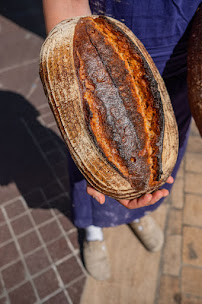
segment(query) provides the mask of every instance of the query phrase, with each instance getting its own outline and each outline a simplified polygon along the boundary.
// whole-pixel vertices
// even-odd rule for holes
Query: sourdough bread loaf
[[[62,135],[77,166],[88,182],[97,190],[116,199],[131,199],[159,188],[166,180],[171,173],[176,161],[178,150],[178,131],[171,103],[163,81],[152,60],[141,43],[125,25],[111,18],[100,16],[88,16],[65,20],[57,25],[50,33],[42,47],[40,58],[40,74],[44,89]]]

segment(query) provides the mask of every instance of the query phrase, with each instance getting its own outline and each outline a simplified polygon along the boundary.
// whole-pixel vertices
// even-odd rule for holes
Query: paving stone
[[[202,194],[202,186],[201,188],[202,182],[202,174],[200,174],[186,173],[185,178],[185,192],[197,194]]]
[[[52,112],[48,103],[48,99],[46,103],[47,104],[45,104],[41,106],[37,109],[39,111],[40,115],[40,116],[45,115],[49,115],[51,112],[52,114]],[[38,79],[38,85],[39,83],[41,87],[40,80],[40,76]],[[43,95],[43,91],[41,91],[39,97]]]
[[[190,136],[189,139],[187,149],[188,152],[197,153],[202,153],[202,141],[200,137],[198,136]]]
[[[47,156],[49,162],[52,163],[60,163],[61,161],[66,159],[68,157],[65,157],[63,153],[58,149],[56,150],[51,151],[45,155]]]
[[[25,304],[32,304],[36,302],[36,297],[32,286],[30,282],[28,282],[11,292],[9,294],[10,303],[13,304],[18,304],[16,303]]]
[[[37,1],[33,2],[29,0],[30,1],[20,1],[17,7],[14,5],[12,1],[6,3],[6,6],[2,4],[2,12],[5,17],[7,17],[12,20],[20,26],[27,29],[28,31],[27,35],[29,35],[29,32],[32,32],[38,35],[38,36],[45,37],[45,31],[44,20],[40,0],[39,2]]]
[[[48,257],[44,249],[42,248],[41,248],[25,258],[26,263],[28,268],[31,275],[33,275],[41,271],[46,268],[50,265],[50,262]]]
[[[68,234],[68,238],[69,238],[74,248],[75,249],[79,249],[78,234],[77,230],[75,231],[71,232],[73,233]]]
[[[49,203],[51,207],[52,208],[53,208],[56,215],[61,215],[61,213],[67,217],[67,218],[71,220],[72,216],[72,208],[70,200],[68,196],[66,195],[62,195],[61,197],[55,198],[50,202]]]
[[[183,178],[180,178],[180,177],[176,179],[174,184],[170,195],[172,204],[172,206],[179,209],[183,208],[184,200],[184,182]]]
[[[50,151],[58,148],[57,144],[54,141],[52,137],[47,137],[45,140],[45,138],[41,140],[40,145],[41,148],[45,154]]]
[[[1,67],[0,71],[3,69],[10,67],[17,64],[21,64],[24,62],[38,57],[40,50],[42,42],[41,38],[33,35],[31,32],[29,36],[26,36],[27,31],[13,23],[12,27],[10,27],[9,34],[9,39],[7,39],[8,32],[5,30],[5,26],[2,26],[1,31],[1,38],[3,42],[4,47],[0,49]],[[5,17],[1,17],[1,23],[3,18]],[[24,46],[22,50],[22,45]]]
[[[20,199],[7,205],[5,207],[6,212],[9,218],[11,219],[16,216],[23,214],[26,210],[26,209],[24,205]]]
[[[181,162],[180,166],[178,170],[176,179],[180,178],[184,178],[185,171],[184,173],[185,170],[184,169],[185,162],[185,158],[183,158]]]
[[[2,224],[5,220],[5,218],[1,209],[0,210],[0,224]]]
[[[191,126],[190,135],[192,136],[196,136],[200,137],[200,135],[197,127],[193,119],[192,118]]]
[[[10,183],[6,185],[1,185],[0,190],[1,204],[2,204],[19,196],[21,196],[21,194],[19,190],[14,182]]]
[[[68,153],[68,149],[66,144],[65,143],[63,139],[60,138],[62,137],[58,137],[52,130],[52,128],[50,125],[49,130],[50,132],[52,137],[56,143],[58,148],[59,148],[61,152],[65,155]],[[56,124],[53,124],[53,128],[55,125]],[[67,158],[63,158],[66,160],[67,160]]]
[[[65,285],[70,283],[70,282],[78,277],[83,274],[83,273],[80,266],[77,261],[75,257],[71,257],[71,258],[65,261],[59,265],[57,267],[59,273]]]
[[[50,207],[47,203],[46,205],[42,205],[41,208],[33,209],[31,213],[32,216],[36,224],[38,225],[47,221],[53,218],[53,213],[52,215]]]
[[[194,172],[198,173],[202,173],[202,165],[201,167],[202,161],[202,154],[200,153],[186,153],[186,163],[185,167],[186,171]]]
[[[56,238],[60,235],[61,235],[61,232],[58,225],[56,221],[53,221],[39,228],[40,234],[41,234],[44,241],[47,242],[48,242],[55,239]]]
[[[42,189],[32,189],[32,191],[24,196],[24,198],[27,203],[30,209],[31,208],[39,208],[43,203],[44,205],[45,200],[44,193],[43,195]]]
[[[5,224],[1,226],[0,229],[0,247],[1,245],[1,244],[7,241],[12,238],[12,237],[9,230],[8,226]]]
[[[19,244],[22,252],[24,254],[26,254],[35,249],[41,246],[41,243],[37,234],[35,231],[33,231],[19,238],[18,241]]]
[[[55,119],[52,113],[50,111],[49,115],[46,115],[40,116],[40,120],[44,123],[42,124],[48,127],[50,124],[55,123]]]
[[[11,178],[15,180],[17,186],[23,194],[25,189],[28,184],[30,185],[32,179],[32,175],[30,175],[34,172],[30,169],[37,166],[30,163],[32,158],[33,157],[29,158],[30,155],[25,153],[30,152],[30,149],[33,143],[26,131],[22,123],[18,122],[9,123],[7,122],[4,126],[3,122],[1,126],[8,127],[9,130],[7,134],[3,139],[4,144],[4,148],[1,152],[1,157],[3,156],[2,153],[7,155],[7,161],[4,161],[2,170],[8,171],[9,175],[10,175],[9,179]],[[16,192],[14,196],[20,196]],[[12,140],[9,139],[12,138]],[[12,152],[15,151],[15,153]],[[36,180],[36,175],[35,178]],[[8,189],[9,191],[9,186]]]
[[[59,288],[59,283],[56,276],[55,272],[51,269],[47,271],[34,279],[34,282],[37,289],[37,291],[41,299],[42,299],[55,291]]]
[[[164,250],[163,263],[163,273],[165,274],[174,275],[178,276],[180,272],[181,262],[181,245],[182,237],[179,235],[169,235],[171,236],[167,236]]]
[[[29,193],[34,189],[46,185],[53,180],[53,176],[41,153],[38,149],[35,143],[22,122],[23,121],[15,120],[10,122],[6,121],[5,125],[0,119],[1,127],[6,127],[8,132],[7,135],[1,134],[3,138],[4,146],[4,152],[9,160],[6,163],[4,169],[6,171],[11,172],[12,177],[15,181],[23,196]],[[30,207],[30,203],[26,198],[26,202]],[[12,141],[8,139],[12,137]],[[12,153],[13,150],[16,153]]]
[[[66,176],[65,176],[61,178],[60,177],[60,181],[63,185],[63,189],[68,189],[69,187],[69,179],[68,175]]]
[[[28,215],[22,215],[22,216],[12,221],[11,224],[14,231],[15,235],[19,235],[33,228],[33,225]]]
[[[36,78],[38,75],[38,58],[36,58],[33,63],[28,64],[26,65],[22,65],[14,69],[10,69],[1,73],[0,74],[0,82],[3,86],[3,89],[6,90],[14,92],[22,95],[25,96],[29,93],[31,87],[34,83]]]
[[[1,298],[0,300],[0,304],[8,304],[7,298],[3,297],[5,298]]]
[[[49,126],[49,130],[50,128],[61,140],[62,138],[62,136],[57,125],[56,124],[52,124],[54,125]]]
[[[52,243],[47,246],[48,251],[53,261],[55,262],[63,258],[69,254],[71,254],[71,251],[69,247],[65,238],[63,237],[59,239]]]
[[[40,81],[38,81],[36,85],[35,89],[31,95],[30,97],[29,95],[29,102],[36,107],[40,112],[40,107],[44,105],[47,105],[48,104],[47,99],[44,93],[42,85]]]
[[[43,35],[45,32],[43,16],[42,11],[42,5],[41,3],[37,1],[33,2],[29,0],[30,1],[20,1],[16,7],[15,5],[12,1],[10,2],[2,3],[1,8],[1,12],[5,17],[9,19],[7,23],[3,22],[3,27],[5,26],[4,32],[9,32],[11,29],[11,23],[19,24],[17,25],[19,26],[27,29],[27,34],[28,36],[31,31],[39,36],[44,37]]]
[[[25,269],[21,261],[19,261],[14,264],[13,264],[2,271],[2,274],[6,289],[8,289],[13,287],[16,285],[17,285],[22,282],[26,279],[26,276]]]
[[[195,195],[191,194],[186,194],[185,197],[185,204],[184,211],[183,222],[186,224],[198,226],[202,226],[202,197],[200,196]]]
[[[1,279],[0,281],[0,296],[1,296],[4,290],[4,289]]]
[[[58,197],[63,191],[63,190],[59,184],[58,184],[57,180],[54,180],[54,181],[47,185],[43,188],[44,193],[47,199],[47,200],[52,199],[55,197]]]
[[[59,222],[61,223],[62,227],[66,232],[75,227],[74,226],[72,223],[65,215],[61,214],[60,214],[58,218]]]
[[[54,171],[57,177],[60,178],[61,178],[67,175],[68,174],[68,170],[67,161],[63,161],[61,162],[56,164],[52,164],[53,166]]]
[[[198,298],[188,295],[183,295],[182,300],[182,304],[202,304],[202,298]]]
[[[72,303],[76,304],[80,304],[81,297],[83,289],[85,285],[86,279],[84,276],[83,278],[82,278],[78,281],[76,282],[72,285],[67,288],[67,290],[69,294],[72,301]]]
[[[163,275],[162,276],[160,280],[159,294],[157,303],[160,304],[165,304],[167,303],[172,304],[181,303],[181,297],[179,285],[179,278],[171,276]]]
[[[28,121],[28,126],[32,133],[34,137],[40,145],[41,147],[41,143],[45,143],[51,141],[49,140],[53,140],[52,139],[50,135],[50,130],[47,128],[41,125],[38,120],[30,120],[32,121]],[[36,111],[36,115],[38,118],[39,112],[35,110]],[[51,142],[51,146],[48,147],[53,149],[53,145]],[[48,152],[48,149],[47,150]]]
[[[65,292],[61,292],[59,293],[47,300],[48,301],[43,302],[43,304],[68,304],[70,303],[67,298],[65,294],[63,293]],[[75,304],[77,303],[72,302]]]
[[[182,269],[182,291],[183,293],[192,295],[197,297],[202,297],[202,269],[190,266],[184,266]]]
[[[183,263],[197,266],[202,266],[202,241],[201,243],[202,228],[188,227],[184,227],[183,232]]]
[[[171,209],[169,215],[168,224],[166,233],[171,235],[176,234],[181,234],[182,226],[182,211],[177,209]]]
[[[15,242],[12,242],[8,244],[1,247],[0,254],[0,267],[4,266],[9,263],[18,259],[19,257],[16,247],[14,243]]]

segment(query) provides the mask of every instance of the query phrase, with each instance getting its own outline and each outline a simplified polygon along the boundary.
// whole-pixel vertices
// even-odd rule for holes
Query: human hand
[[[135,209],[146,206],[154,204],[162,198],[168,196],[169,192],[167,189],[162,189],[156,191],[151,194],[146,194],[138,198],[130,200],[125,199],[123,200],[119,200],[119,203],[129,209]],[[86,190],[88,194],[96,199],[100,204],[104,204],[105,200],[105,195],[95,190],[91,185],[87,183],[87,188]],[[172,184],[174,181],[173,177],[171,176],[167,179],[166,183]]]

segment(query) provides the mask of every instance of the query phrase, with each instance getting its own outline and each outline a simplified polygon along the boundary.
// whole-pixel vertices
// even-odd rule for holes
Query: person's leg
[[[93,277],[98,280],[107,280],[110,276],[110,267],[107,250],[104,239],[102,228],[98,226],[93,225],[93,212],[92,208],[94,199],[86,193],[86,182],[78,169],[72,159],[68,153],[69,182],[70,186],[69,192],[72,204],[73,221],[76,227],[82,228],[85,232],[85,237],[83,243],[83,255],[84,265],[88,273]]]
[[[86,269],[91,276],[98,280],[105,280],[109,278],[110,276],[110,267],[107,250],[103,235],[102,228],[95,226],[91,225],[85,228],[85,239],[83,245],[83,256]]]

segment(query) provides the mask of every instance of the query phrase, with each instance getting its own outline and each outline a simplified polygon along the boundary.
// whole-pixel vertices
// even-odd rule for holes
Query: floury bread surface
[[[176,123],[171,104],[163,81],[150,57],[141,43],[125,25],[111,18],[98,16],[90,16],[65,20],[56,26],[50,33],[42,47],[40,59],[40,74],[44,89],[62,135],[77,166],[87,181],[97,190],[116,199],[131,199],[159,188],[166,180],[171,173],[176,161],[178,152],[178,135]]]

